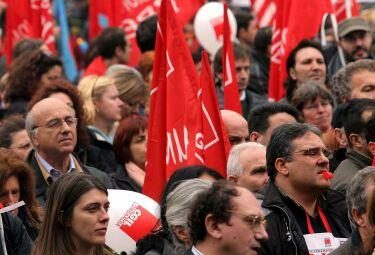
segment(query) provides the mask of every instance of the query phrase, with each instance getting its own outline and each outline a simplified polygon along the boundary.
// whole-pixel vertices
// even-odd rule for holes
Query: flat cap
[[[358,17],[351,17],[353,18],[349,18],[342,21],[338,24],[338,34],[340,38],[345,36],[354,31],[364,31],[368,32],[371,31],[368,23],[365,19]]]

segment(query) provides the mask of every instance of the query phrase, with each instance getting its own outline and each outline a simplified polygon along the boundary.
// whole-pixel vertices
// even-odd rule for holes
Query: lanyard
[[[317,208],[319,216],[327,232],[333,233],[327,219],[319,205],[317,205]],[[309,217],[308,213],[306,211],[306,221],[309,234],[314,234],[315,232],[313,228],[310,220]]]

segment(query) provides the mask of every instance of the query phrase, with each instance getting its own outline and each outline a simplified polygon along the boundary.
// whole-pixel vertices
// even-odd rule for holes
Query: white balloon
[[[110,218],[106,235],[106,244],[116,252],[119,253],[123,251],[129,253],[135,251],[137,238],[146,234],[152,231],[154,227],[158,225],[158,221],[160,217],[160,208],[159,204],[150,198],[142,194],[130,191],[122,190],[109,190],[108,191],[108,198],[110,203],[110,207],[108,213]]]
[[[222,34],[223,30],[223,25],[224,7],[222,3],[215,2],[211,2],[202,6],[198,11],[195,17],[194,24],[194,28],[195,34],[199,42],[206,51],[211,55],[215,55],[217,50],[222,46],[223,42]],[[231,33],[231,40],[234,41],[236,37],[237,28],[237,24],[234,16],[231,10],[228,8],[228,19],[230,27]]]

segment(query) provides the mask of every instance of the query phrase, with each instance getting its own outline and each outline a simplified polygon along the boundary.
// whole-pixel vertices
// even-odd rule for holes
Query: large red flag
[[[147,18],[158,13],[160,6],[160,0],[156,1],[128,1],[116,0],[106,1],[90,0],[90,37],[92,38],[99,34],[101,30],[105,27],[105,25],[122,27],[126,34],[127,39],[130,45],[130,50],[129,65],[134,66],[138,64],[140,53],[135,37],[138,24]],[[205,1],[203,0],[170,0],[175,12],[178,14],[177,19],[182,26],[186,24]]]
[[[54,25],[52,15],[51,5],[49,0],[28,1],[22,0],[12,0],[7,2],[6,21],[6,31],[4,45],[8,65],[12,59],[12,50],[14,45],[20,40],[26,38],[38,38],[42,39],[52,53],[56,53],[55,42],[55,38],[53,29]]]
[[[332,6],[330,0],[277,0],[276,26],[274,31],[271,49],[271,55],[272,53],[270,71],[269,94],[270,99],[277,100],[281,99],[285,94],[283,86],[283,82],[286,77],[286,67],[285,65],[287,57],[292,49],[303,39],[312,38],[318,33],[324,13],[332,13]]]
[[[251,5],[251,9],[254,14],[256,18],[256,22],[258,27],[272,26],[276,15],[276,5],[275,0],[250,0]]]
[[[204,148],[202,156],[202,160],[206,166],[219,171],[222,176],[226,176],[226,168],[227,160],[230,149],[230,145],[223,122],[220,115],[214,81],[208,56],[205,51],[202,55],[202,65],[200,79],[201,92],[199,94],[202,101],[202,137],[203,143],[200,143]]]
[[[153,71],[153,80],[151,90],[150,115],[149,120],[146,173],[145,182],[143,188],[143,193],[156,200],[159,201],[166,182],[172,173],[178,168],[194,164],[202,164],[201,160],[195,154],[201,155],[201,149],[197,144],[197,135],[201,130],[200,106],[198,96],[199,85],[197,72],[183,35],[182,30],[178,23],[170,0],[162,0],[160,9],[155,54],[155,59]]]
[[[356,0],[332,0],[332,2],[334,13],[336,17],[337,22],[339,22],[347,18],[353,17],[355,16],[359,16],[359,5]]]
[[[239,91],[237,81],[235,66],[235,62],[234,58],[232,45],[230,27],[228,19],[227,10],[228,8],[226,2],[224,5],[224,26],[222,56],[222,63],[224,90],[224,109],[231,110],[237,112],[242,115],[242,109],[239,97]]]

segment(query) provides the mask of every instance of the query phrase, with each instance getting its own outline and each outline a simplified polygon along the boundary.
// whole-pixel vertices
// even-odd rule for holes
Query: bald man
[[[229,110],[222,110],[220,111],[223,122],[227,132],[230,143],[232,146],[238,144],[243,143],[249,139],[249,133],[246,119],[241,115],[236,112]]]
[[[113,187],[107,175],[94,168],[85,166],[79,162],[73,154],[74,149],[77,141],[77,131],[76,133],[77,120],[74,110],[61,100],[54,98],[47,98],[40,101],[34,105],[27,115],[26,120],[26,130],[34,148],[27,158],[28,163],[32,166],[35,171],[36,177],[36,196],[43,207],[46,202],[47,192],[50,185],[62,175],[72,172],[81,172],[95,176],[103,182],[109,188]]]

